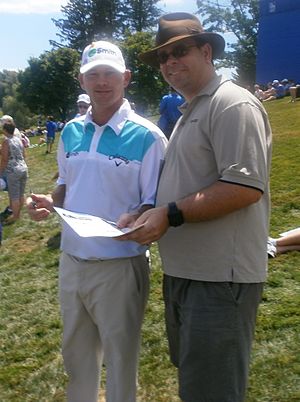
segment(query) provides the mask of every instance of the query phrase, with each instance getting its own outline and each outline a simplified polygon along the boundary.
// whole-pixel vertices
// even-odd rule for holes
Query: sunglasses
[[[164,51],[157,53],[157,57],[159,64],[165,64],[168,60],[170,56],[172,56],[176,59],[178,59],[185,56],[189,53],[190,48],[198,46],[196,44],[190,45],[188,45],[180,44],[175,47],[174,47],[172,51],[168,53]]]
[[[86,110],[90,107],[87,105],[78,105],[78,108],[81,109],[86,109]]]

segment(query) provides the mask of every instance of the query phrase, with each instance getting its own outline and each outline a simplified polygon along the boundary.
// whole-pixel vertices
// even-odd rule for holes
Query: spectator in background
[[[82,115],[85,115],[90,105],[90,97],[86,94],[80,94],[78,97],[77,102],[78,112],[75,117],[78,117]]]
[[[273,80],[271,88],[265,92],[263,101],[269,101],[283,98],[285,95],[285,91],[284,86],[278,81],[280,80]]]
[[[291,85],[292,87],[292,82],[285,78],[285,79],[282,80],[281,83],[284,89],[284,96],[290,95],[289,94],[289,89]]]
[[[22,145],[23,143],[24,148],[26,148],[30,147],[30,140],[28,136],[27,136],[25,132],[21,131],[20,133],[21,137]]]
[[[65,124],[65,121],[58,121],[57,124],[57,131],[62,131],[63,128]]]
[[[286,253],[290,251],[300,251],[300,228],[299,228],[292,230],[285,233],[282,233],[279,238],[273,238],[269,237],[268,239],[267,248],[268,256],[272,258],[273,258],[280,254]]]
[[[184,98],[176,92],[174,88],[170,88],[170,94],[166,95],[161,99],[159,107],[160,117],[158,123],[158,125],[164,133],[169,140],[171,134],[176,123],[178,119],[182,114],[178,108],[180,106],[184,103]]]
[[[300,97],[300,85],[298,84],[293,86],[292,85],[289,89],[289,92],[291,97],[290,102],[295,102],[296,100],[296,98]]]
[[[272,84],[273,86],[276,90],[276,99],[280,99],[284,97],[286,93],[285,88],[279,81],[280,80],[274,80]]]
[[[48,116],[48,118],[46,124],[46,131],[47,131],[46,135],[46,139],[47,147],[46,154],[51,153],[52,151],[52,147],[55,140],[55,134],[57,129],[57,125],[54,120],[53,116]]]
[[[254,88],[254,94],[257,98],[258,99],[261,101],[263,100],[264,96],[264,92],[257,83],[256,85],[255,83]]]
[[[0,191],[4,191],[7,190],[7,182],[5,178],[1,177],[0,178]]]
[[[15,123],[13,117],[9,115],[3,115],[0,120],[2,126],[6,123],[11,123],[15,125]],[[20,138],[21,140],[21,134],[18,128],[15,128],[14,133],[15,136]]]
[[[2,127],[6,123],[11,123],[15,125],[15,123],[13,117],[9,115],[3,115],[0,120],[0,123]],[[12,216],[12,211],[9,205],[0,213],[0,219],[2,220],[6,220],[11,214]],[[18,128],[15,128],[14,132],[14,136],[18,137],[18,138],[22,139],[21,133]],[[2,178],[6,183],[7,184],[7,180],[4,171]],[[6,191],[7,189],[7,185],[6,186]]]
[[[263,97],[263,101],[265,101],[267,99],[272,98],[272,100],[275,99],[276,95],[276,91],[272,84],[272,82],[268,82],[267,84],[267,88],[268,89],[264,90]]]
[[[24,195],[28,172],[28,169],[25,160],[25,154],[24,147],[20,138],[14,135],[15,127],[14,123],[10,122],[8,123],[4,123],[3,128],[5,138],[2,143],[1,150],[0,177],[5,175],[8,186],[8,192],[12,214],[4,221],[7,223],[11,223],[19,219],[21,209],[24,203]]]

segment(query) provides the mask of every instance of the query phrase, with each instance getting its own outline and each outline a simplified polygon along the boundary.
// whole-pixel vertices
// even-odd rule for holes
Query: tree
[[[111,38],[113,33],[119,31],[116,8],[118,1],[114,0],[70,0],[66,6],[62,6],[61,10],[66,17],[58,20],[54,19],[52,20],[60,31],[57,35],[60,39],[62,43],[79,51],[82,51],[87,44],[96,39],[99,34],[101,34],[102,38]],[[55,46],[61,46],[60,44],[54,41],[50,41],[51,44]]]
[[[15,95],[16,88],[18,84],[18,74],[16,71],[4,70],[0,72],[0,107],[4,106],[3,105],[3,99],[7,96],[11,96]]]
[[[138,32],[133,34],[126,32],[125,39],[121,44],[122,51],[126,60],[127,67],[132,71],[132,81],[127,91],[129,100],[135,103],[138,111],[144,114],[155,113],[157,109],[162,94],[166,93],[168,86],[162,77],[159,71],[139,61],[138,54],[146,51],[153,47],[153,35],[149,32]]]
[[[69,47],[82,51],[86,45],[93,41],[102,39],[107,40],[123,38],[126,31],[135,32],[153,26],[160,11],[155,5],[159,0],[69,0],[69,3],[61,8],[62,12],[66,17],[59,20],[53,19],[53,21],[60,31],[57,35],[62,43]],[[50,43],[55,47],[62,47],[61,43],[52,40]]]
[[[53,114],[55,118],[65,120],[69,112],[74,109],[76,97],[79,91],[79,83],[77,79],[79,68],[79,55],[77,51],[67,48],[62,48],[49,52],[45,52],[38,58],[32,58],[28,61],[29,67],[19,74],[20,85],[18,89],[19,96],[26,104],[32,112],[45,115]]]
[[[33,117],[29,110],[21,99],[17,99],[17,89],[19,85],[19,73],[15,71],[3,70],[0,74],[0,104],[2,111],[1,115],[10,115],[13,117],[17,127],[22,128],[26,128],[30,126],[32,122]]]
[[[127,3],[129,3],[130,17],[129,22],[130,20],[130,32],[141,32],[150,29],[155,25],[156,25],[157,19],[161,13],[160,9],[156,7],[158,0],[131,0]]]
[[[62,43],[67,46],[82,52],[85,46],[93,41],[101,39],[121,43],[125,54],[127,53],[131,68],[134,76],[133,81],[128,91],[130,98],[135,102],[144,110],[149,109],[149,106],[156,103],[157,92],[163,85],[158,72],[144,65],[137,60],[137,54],[141,51],[149,49],[153,44],[152,35],[143,33],[142,30],[150,30],[156,23],[161,11],[156,5],[159,0],[69,0],[68,4],[61,8],[65,18],[53,21],[60,31],[58,35]],[[49,41],[55,48],[59,48],[63,44],[53,41]],[[128,52],[127,45],[129,46]]]
[[[27,128],[31,126],[34,120],[34,118],[30,112],[27,106],[16,97],[16,96],[9,95],[3,98],[3,114],[7,114],[13,117],[14,120],[17,127],[21,129]]]
[[[256,40],[258,31],[259,15],[259,0],[197,0],[198,9],[197,13],[204,17],[203,24],[207,31],[219,32],[223,33],[228,32],[233,32],[237,39],[236,43],[228,44],[229,51],[226,54],[224,59],[220,64],[225,67],[235,67],[236,71],[235,78],[237,82],[243,85],[252,85],[255,81],[256,59]]]

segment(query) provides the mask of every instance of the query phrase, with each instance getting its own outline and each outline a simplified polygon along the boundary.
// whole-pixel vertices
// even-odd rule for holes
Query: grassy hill
[[[58,243],[59,219],[53,214],[47,221],[36,223],[31,221],[24,210],[21,220],[13,225],[4,227],[0,255],[0,402],[61,402],[65,400],[64,389],[66,381],[60,352],[61,324],[57,299],[57,269],[59,257]],[[249,390],[246,402],[287,402],[300,401],[300,356],[299,352],[300,316],[300,252],[292,252],[269,261],[269,275],[259,313],[252,363]],[[270,232],[275,237],[282,231],[300,226],[300,184],[299,177],[300,145],[300,102],[288,103],[287,98],[266,104],[274,135],[271,182],[272,208]],[[144,402],[178,402],[176,370],[169,363],[164,326],[160,263],[156,245],[151,248],[152,260],[152,287],[144,325],[142,351],[140,365],[139,390],[140,400]],[[55,184],[52,178],[56,171],[55,154],[45,154],[45,146],[27,149],[30,177],[27,190],[37,193],[51,192]],[[7,194],[2,192],[0,196],[0,210],[7,206]],[[38,139],[34,138],[31,142],[36,143]]]

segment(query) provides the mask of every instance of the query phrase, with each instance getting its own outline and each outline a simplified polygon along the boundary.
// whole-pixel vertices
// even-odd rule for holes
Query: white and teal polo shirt
[[[66,191],[64,208],[77,212],[87,213],[113,221],[117,221],[122,213],[137,211],[142,205],[150,204],[154,205],[160,168],[163,160],[167,141],[165,137],[158,127],[135,113],[131,108],[128,101],[125,100],[120,108],[104,126],[99,126],[92,121],[91,113],[72,120],[65,126],[60,139],[58,150],[59,177],[58,184],[66,184]],[[135,242],[122,242],[113,239],[100,237],[86,238],[79,237],[70,227],[64,224],[61,247],[65,252],[83,259],[105,259],[127,257],[138,255],[145,251],[145,247]]]

